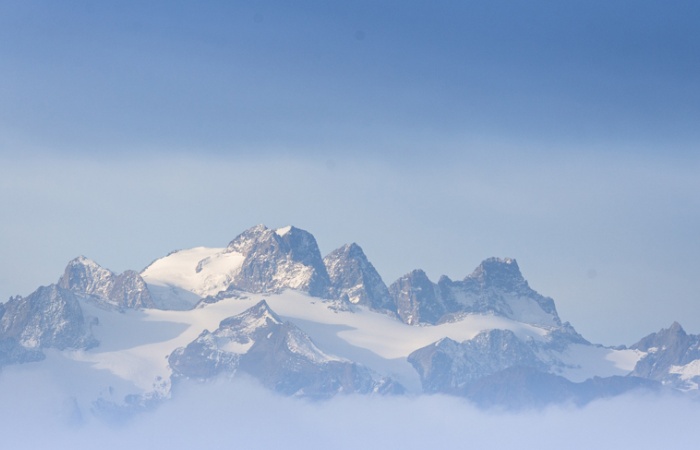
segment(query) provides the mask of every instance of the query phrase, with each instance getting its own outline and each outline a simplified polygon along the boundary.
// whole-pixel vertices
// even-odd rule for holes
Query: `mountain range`
[[[271,229],[259,224],[238,235],[226,247],[181,249],[158,259],[143,270],[117,274],[82,256],[70,261],[57,282],[0,304],[0,369],[30,371],[39,366],[48,369],[79,411],[102,415],[127,415],[167,400],[186,379],[204,383],[223,378],[249,377],[279,394],[322,399],[341,394],[398,395],[443,394],[464,397],[479,405],[517,408],[559,403],[581,404],[633,390],[670,391],[697,396],[700,379],[700,336],[687,334],[678,323],[645,337],[629,347],[592,344],[559,317],[554,301],[530,288],[514,258],[488,258],[460,281],[443,276],[435,283],[419,268],[386,285],[359,245],[351,243],[322,256],[314,236],[296,227]]]

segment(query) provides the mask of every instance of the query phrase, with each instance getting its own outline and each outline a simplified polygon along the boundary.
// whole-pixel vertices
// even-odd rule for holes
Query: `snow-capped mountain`
[[[310,233],[292,226],[271,230],[262,225],[258,225],[237,236],[227,247],[226,252],[238,252],[245,256],[239,271],[235,275],[231,283],[237,288],[249,292],[275,292],[285,289],[292,289],[308,292],[311,296],[327,297],[330,280],[315,239]]]
[[[326,354],[317,347],[308,335],[291,322],[284,321],[271,310],[264,299],[240,314],[224,319],[213,333],[206,330],[184,348],[178,348],[168,358],[175,376],[198,379],[210,379],[222,374],[233,375],[239,370],[261,381],[263,385],[283,394],[317,397],[325,397],[339,393],[402,393],[404,388],[390,380],[373,374],[370,370],[356,363]]]
[[[261,224],[245,231],[232,240],[226,248],[198,248],[175,252],[154,262],[142,271],[141,275],[154,295],[156,303],[161,309],[188,309],[195,305],[201,298],[214,295],[229,288],[255,293],[278,292],[284,289],[293,289],[303,291],[315,296],[327,297],[330,281],[315,239],[310,233],[291,226],[272,230]]]
[[[78,388],[67,382],[66,389],[84,408],[96,411],[131,411],[171,396],[171,386],[189,378],[200,382],[244,375],[279,393],[320,398],[343,393],[441,393],[467,397],[482,405],[498,404],[515,406],[561,401],[583,403],[599,396],[614,395],[630,389],[670,387],[697,392],[700,373],[700,337],[686,334],[678,324],[649,336],[628,349],[589,344],[569,323],[560,321],[553,300],[532,290],[514,259],[489,258],[463,279],[455,282],[444,276],[434,284],[422,270],[414,270],[387,287],[358,244],[345,245],[323,258],[312,234],[294,227],[272,229],[259,225],[241,233],[225,247],[183,249],[156,260],[139,274],[131,270],[118,275],[82,256],[70,262],[58,283],[0,305],[0,366],[21,363],[43,364],[59,376],[85,377]]]
[[[512,259],[489,258],[481,263],[472,274],[459,281],[453,281],[445,276],[441,277],[437,284],[431,282],[422,270],[415,270],[396,281],[389,288],[397,306],[397,314],[408,324],[428,323],[435,324],[444,321],[454,320],[462,314],[491,313],[527,323],[544,326],[557,326],[561,325],[553,300],[542,296],[530,288],[527,282],[522,276],[516,261]]]

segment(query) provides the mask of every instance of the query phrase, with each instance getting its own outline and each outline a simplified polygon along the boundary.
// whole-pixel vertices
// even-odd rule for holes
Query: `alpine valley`
[[[260,224],[241,233],[224,248],[201,247],[171,252],[139,272],[115,273],[82,256],[70,261],[56,283],[0,304],[0,366],[2,370],[31,371],[40,367],[49,372],[78,412],[120,418],[148,408],[177,394],[177,385],[185,380],[206,383],[216,380],[245,377],[283,395],[322,399],[341,394],[394,395],[444,394],[463,397],[482,407],[523,408],[558,403],[582,404],[634,390],[669,391],[696,396],[700,382],[700,336],[687,334],[677,322],[629,347],[609,347],[590,343],[559,317],[553,300],[534,291],[523,277],[515,259],[488,258],[461,281],[442,276],[436,283],[416,269],[387,286],[357,243],[346,245],[322,257],[313,235],[292,226],[272,230]]]

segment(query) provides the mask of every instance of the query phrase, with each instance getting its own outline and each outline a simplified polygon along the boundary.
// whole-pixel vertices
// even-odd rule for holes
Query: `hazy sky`
[[[222,246],[246,228],[261,222],[273,227],[293,224],[314,233],[324,254],[352,240],[361,245],[388,284],[414,268],[423,268],[435,282],[443,274],[462,279],[488,256],[514,256],[533,288],[555,299],[561,316],[592,341],[627,345],[677,319],[689,332],[700,333],[700,238],[700,4],[695,1],[599,1],[379,2],[251,1],[153,2],[0,1],[0,290],[1,299],[56,281],[68,260],[82,253],[112,270],[139,269],[171,250],[199,245]]]

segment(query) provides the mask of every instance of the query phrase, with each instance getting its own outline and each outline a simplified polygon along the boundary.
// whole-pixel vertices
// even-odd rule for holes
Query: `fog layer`
[[[188,448],[260,448],[313,449],[399,448],[408,449],[431,448],[451,449],[464,448],[612,449],[617,448],[658,449],[673,445],[680,448],[690,448],[690,443],[696,440],[695,427],[700,405],[686,398],[669,396],[633,395],[595,402],[581,409],[566,406],[516,413],[478,410],[462,399],[439,396],[403,397],[375,397],[341,396],[329,401],[317,402],[280,397],[248,381],[218,382],[207,385],[183,385],[177,389],[173,398],[154,409],[117,423],[96,418],[88,411],[77,412],[69,398],[63,397],[47,373],[20,377],[11,371],[0,374],[0,394],[3,399],[0,409],[5,447],[14,449],[59,448],[95,449]]]

